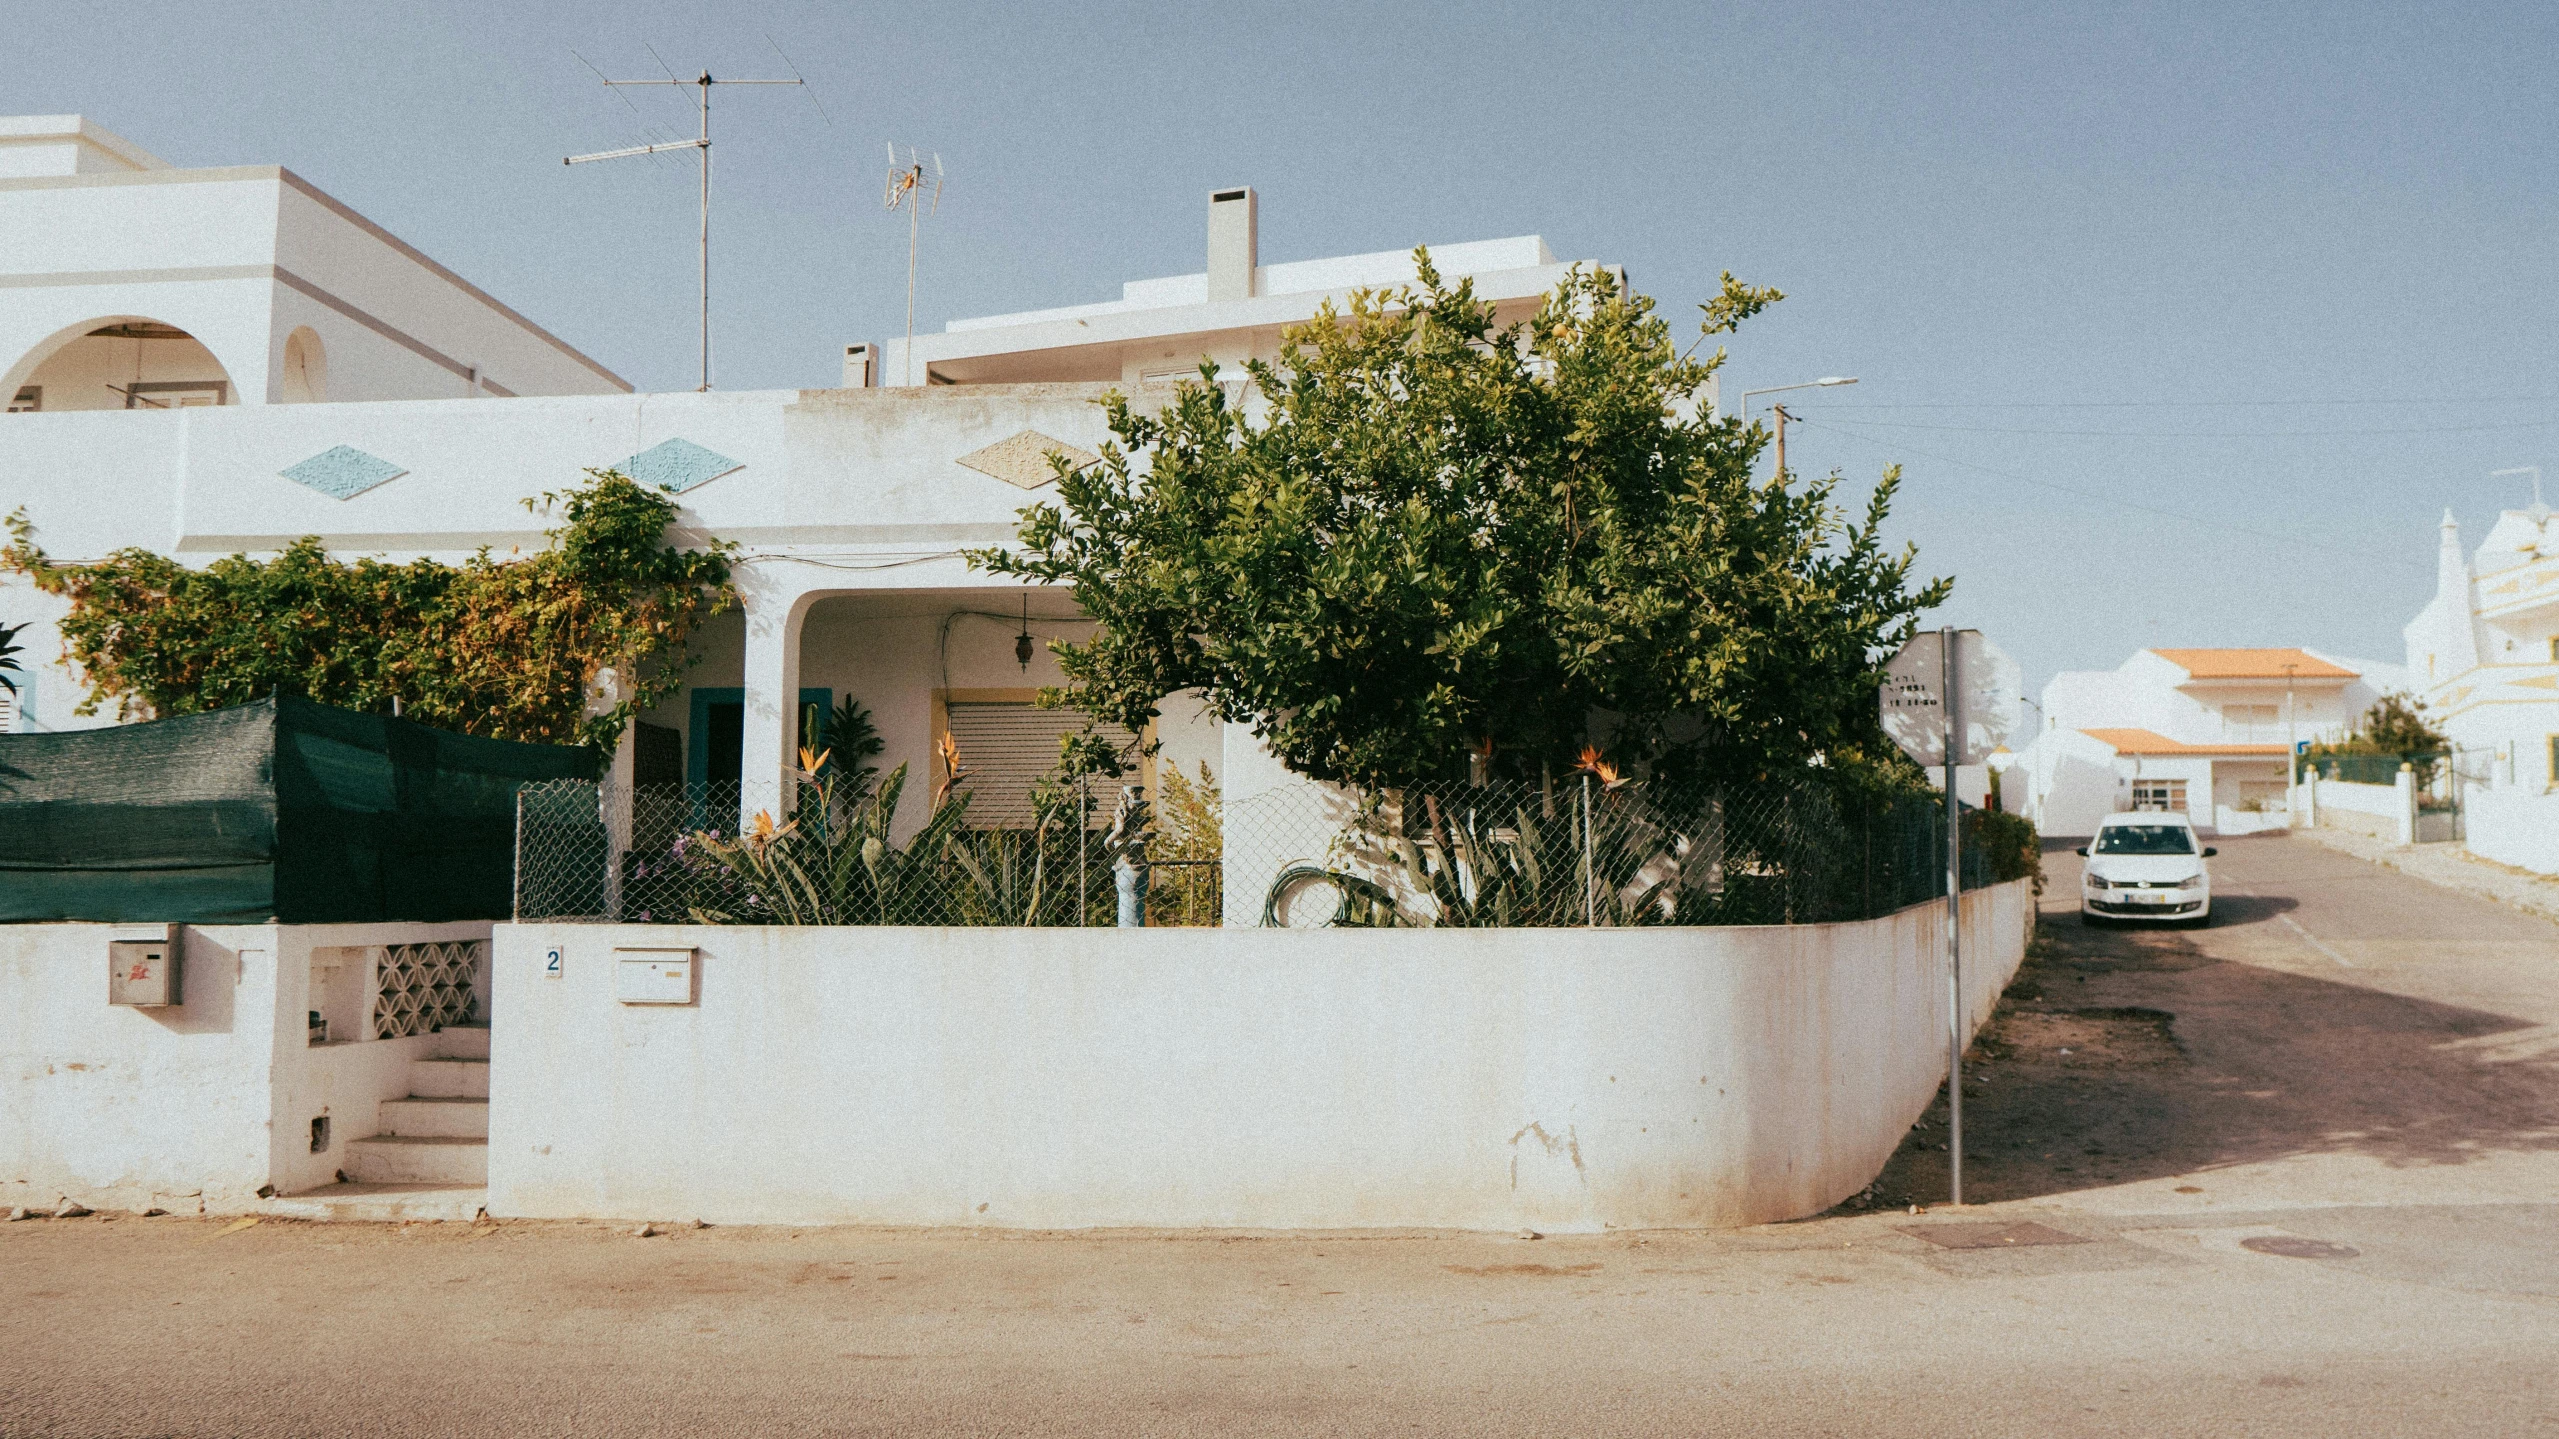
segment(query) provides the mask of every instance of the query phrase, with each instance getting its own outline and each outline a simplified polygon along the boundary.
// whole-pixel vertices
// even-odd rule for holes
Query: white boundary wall
[[[311,1047],[308,1028],[314,958],[361,964],[373,946],[488,937],[488,923],[181,927],[182,1006],[143,1009],[108,1004],[107,943],[152,932],[148,927],[76,923],[0,925],[0,1206],[51,1206],[68,1197],[94,1207],[216,1213],[258,1211],[262,1186],[287,1194],[332,1182],[348,1141],[375,1134],[378,1101],[407,1093],[409,1058],[425,1053],[433,1038],[369,1039],[369,993],[333,1026],[333,1037],[356,1029],[356,1042]],[[310,1119],[332,1118],[329,1149],[310,1151]]]
[[[495,940],[489,1212],[499,1216],[1004,1226],[1437,1227],[1563,1231],[1762,1223],[1820,1211],[1869,1183],[1938,1089],[1945,1059],[1942,906],[1929,903],[1874,922],[1794,927],[1443,931],[1027,930],[498,925]],[[1968,1002],[1977,1028],[2021,959],[2034,903],[2022,880],[1967,895]],[[677,1007],[617,1003],[615,947],[696,946],[695,1002]],[[565,950],[560,978],[542,974],[549,947]]]

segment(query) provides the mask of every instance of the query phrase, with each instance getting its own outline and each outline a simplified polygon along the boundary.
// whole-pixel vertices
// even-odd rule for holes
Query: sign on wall
[[[1901,749],[1924,767],[1946,764],[1945,642],[1950,632],[1957,641],[1956,663],[1957,708],[1963,732],[1956,763],[1981,764],[2017,730],[2022,698],[2022,670],[1976,630],[1927,631],[1913,636],[1887,665],[1888,677],[1879,695],[1882,727]]]

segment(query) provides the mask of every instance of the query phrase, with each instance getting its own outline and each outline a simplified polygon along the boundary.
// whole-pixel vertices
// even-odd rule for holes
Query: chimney
[[[845,346],[842,381],[842,388],[869,388],[873,383],[874,356],[873,347],[865,342]]]
[[[1257,258],[1257,199],[1254,191],[1250,187],[1213,191],[1209,203],[1207,257],[1207,299],[1212,302],[1248,299],[1254,295]]]

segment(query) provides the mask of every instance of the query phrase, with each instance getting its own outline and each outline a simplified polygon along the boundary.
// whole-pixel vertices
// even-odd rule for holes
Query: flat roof
[[[2149,651],[2183,668],[2195,679],[2329,679],[2348,680],[2361,677],[2357,671],[2343,668],[2298,648],[2195,649],[2153,649]]]

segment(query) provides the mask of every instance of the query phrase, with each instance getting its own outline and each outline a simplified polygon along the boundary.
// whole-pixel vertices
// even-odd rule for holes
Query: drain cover
[[[2360,1251],[2347,1245],[2293,1235],[2261,1235],[2245,1238],[2239,1241],[2241,1247],[2252,1252],[2276,1256],[2309,1259],[2344,1259],[2358,1257]]]
[[[1947,1249],[1991,1249],[2088,1243],[2088,1239],[2033,1222],[1990,1223],[1946,1223],[1918,1226],[1898,1226],[1902,1232]]]

